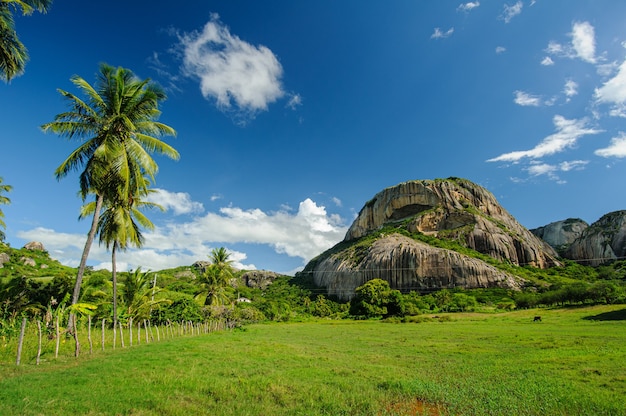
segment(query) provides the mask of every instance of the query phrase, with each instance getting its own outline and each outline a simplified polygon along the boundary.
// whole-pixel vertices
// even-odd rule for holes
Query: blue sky
[[[146,233],[145,247],[119,254],[120,267],[158,270],[206,259],[212,248],[226,246],[238,266],[291,273],[303,267],[308,260],[340,241],[361,207],[380,190],[407,180],[462,177],[486,187],[527,229],[575,216],[592,223],[605,213],[626,208],[624,182],[626,147],[626,2],[618,0],[434,1],[243,1],[187,0],[183,2],[115,0],[101,1],[56,0],[49,13],[16,18],[17,31],[31,54],[24,75],[0,85],[1,153],[0,177],[13,188],[10,205],[4,206],[7,240],[14,247],[40,240],[55,259],[76,267],[90,221],[77,221],[80,205],[77,174],[57,182],[52,173],[79,143],[41,132],[39,127],[67,109],[56,88],[78,92],[69,80],[75,73],[93,84],[99,63],[125,67],[162,85],[168,93],[160,120],[178,130],[177,138],[166,138],[182,155],[178,162],[155,156],[160,168],[155,199],[168,211],[148,213],[157,228]],[[88,263],[96,267],[110,267],[109,253],[94,244]]]

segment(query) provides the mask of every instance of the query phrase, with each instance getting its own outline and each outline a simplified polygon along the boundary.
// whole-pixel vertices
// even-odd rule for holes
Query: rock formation
[[[0,268],[2,268],[4,267],[4,263],[8,263],[10,260],[10,255],[7,253],[2,252],[1,254],[0,252]]]
[[[545,268],[559,264],[555,250],[518,223],[497,201],[493,195],[483,188],[464,179],[451,178],[446,180],[427,180],[406,182],[383,190],[365,205],[349,229],[343,242],[312,260],[302,272],[311,274],[316,284],[327,288],[329,294],[345,299],[352,297],[356,287],[373,278],[386,279],[394,289],[425,291],[451,287],[477,288],[482,287],[495,287],[519,288],[522,283],[515,277],[501,271],[478,258],[431,246],[394,232],[369,238],[385,227],[444,240],[452,240],[463,246],[503,262]]]
[[[564,253],[564,257],[578,262],[584,264],[595,266],[626,256],[626,210],[622,210],[609,213],[603,216],[584,230],[581,234],[567,249]]]
[[[45,252],[46,250],[44,246],[41,242],[32,241],[32,242],[27,243],[23,248],[28,250],[35,251],[40,251]]]
[[[241,279],[246,286],[253,288],[258,288],[264,290],[279,276],[277,273],[269,271],[261,270],[252,270],[244,273],[241,277]]]
[[[589,227],[587,223],[581,219],[575,218],[570,218],[565,220],[553,222],[547,225],[535,229],[529,230],[535,235],[543,240],[555,249],[559,253],[562,255],[576,239],[580,237],[585,229]]]

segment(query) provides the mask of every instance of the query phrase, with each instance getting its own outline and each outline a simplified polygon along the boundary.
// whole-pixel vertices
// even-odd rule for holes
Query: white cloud
[[[502,46],[497,46],[495,50],[496,54],[500,54],[505,52],[506,50],[506,48]]]
[[[604,157],[614,157],[621,158],[626,157],[626,133],[620,132],[618,136],[611,139],[611,143],[608,147],[596,150],[594,153],[599,156]]]
[[[201,203],[192,201],[189,194],[180,192],[176,193],[170,192],[163,189],[156,188],[154,193],[150,194],[147,199],[149,201],[160,205],[166,210],[173,210],[175,215],[198,213],[203,212],[204,208]]]
[[[445,32],[442,32],[440,28],[439,29],[438,27],[434,29],[434,33],[431,35],[431,39],[439,39],[446,38],[450,37],[453,33],[455,28],[451,28]]]
[[[543,57],[545,58],[541,61],[541,65],[545,66],[549,66],[554,65],[554,61],[549,57]]]
[[[593,26],[587,22],[575,22],[573,25],[571,34],[573,48],[577,57],[587,62],[592,63],[596,63],[595,52],[595,35]]]
[[[521,106],[540,106],[542,103],[541,97],[529,94],[522,91],[518,90],[514,92],[515,96],[514,101],[517,104]]]
[[[460,4],[457,8],[457,11],[461,11],[468,12],[480,6],[480,2],[478,1],[474,1],[476,2],[469,2]]]
[[[578,84],[574,81],[570,79],[568,79],[565,84],[563,92],[566,96],[568,101],[572,97],[578,94]]]
[[[556,165],[539,162],[532,163],[529,167],[525,168],[529,175],[535,177],[545,175],[550,179],[562,184],[567,182],[563,180],[556,174],[559,172],[566,172],[574,170],[582,170],[588,163],[588,161],[576,160],[574,161],[566,161]]]
[[[553,122],[556,129],[556,133],[546,137],[536,146],[533,149],[506,153],[486,161],[491,162],[516,162],[525,158],[535,159],[561,152],[576,145],[578,139],[586,135],[597,134],[602,131],[587,127],[587,120],[583,119],[577,120],[569,120],[559,115],[554,115]]]
[[[595,47],[595,31],[593,26],[588,22],[574,22],[572,26],[572,30],[568,35],[571,39],[571,44],[567,45],[563,45],[551,40],[544,51],[550,55],[573,59],[578,58],[586,62],[594,64],[597,62]],[[548,58],[544,58],[543,63]]]
[[[272,51],[263,45],[254,46],[231,34],[229,29],[219,21],[219,16],[214,14],[201,32],[193,32],[180,36],[183,52],[183,63],[186,74],[199,78],[201,91],[204,97],[215,99],[219,108],[229,110],[235,105],[241,111],[254,114],[256,112],[267,109],[268,105],[284,95],[281,79],[283,72],[282,66]]]
[[[504,23],[509,23],[513,17],[514,17],[518,15],[522,12],[523,5],[523,1],[519,1],[512,5],[505,4],[504,7],[503,13],[501,14],[500,18],[506,22]]]
[[[235,207],[225,207],[216,212],[210,212],[181,223],[170,222],[151,231],[144,231],[145,243],[141,249],[131,249],[117,254],[119,270],[132,269],[141,266],[145,269],[157,270],[192,264],[196,261],[205,259],[215,245],[223,246],[231,252],[238,268],[253,269],[257,267],[253,264],[244,264],[248,254],[228,249],[228,245],[245,243],[270,246],[276,253],[302,259],[302,265],[343,239],[347,230],[341,217],[327,212],[325,207],[317,205],[311,198],[300,202],[298,212],[292,213],[283,210],[267,213],[259,209],[246,210]],[[44,228],[36,228],[31,230],[19,232],[17,237],[30,241],[41,241],[52,256],[68,266],[77,267],[85,240],[84,234],[68,234]],[[110,255],[104,247],[95,243],[90,252],[89,261],[94,267],[111,268]],[[287,272],[282,270],[274,270],[278,272]],[[166,193],[172,195],[177,193]]]
[[[616,116],[626,117],[626,59],[620,66],[616,75],[601,86],[595,90],[595,98],[598,103],[613,104],[610,114]]]
[[[294,111],[298,106],[302,105],[302,97],[298,94],[291,94],[287,104],[286,106]]]

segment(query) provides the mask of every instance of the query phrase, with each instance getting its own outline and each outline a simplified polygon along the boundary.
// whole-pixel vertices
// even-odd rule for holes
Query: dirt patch
[[[442,406],[437,404],[427,402],[417,399],[391,403],[386,406],[384,412],[378,416],[443,416],[446,414]]]

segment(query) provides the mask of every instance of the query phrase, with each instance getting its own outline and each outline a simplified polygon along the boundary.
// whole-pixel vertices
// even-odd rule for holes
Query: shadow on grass
[[[622,309],[620,310],[613,311],[602,313],[597,315],[589,316],[583,318],[584,320],[601,321],[611,321],[626,320],[626,309]]]

